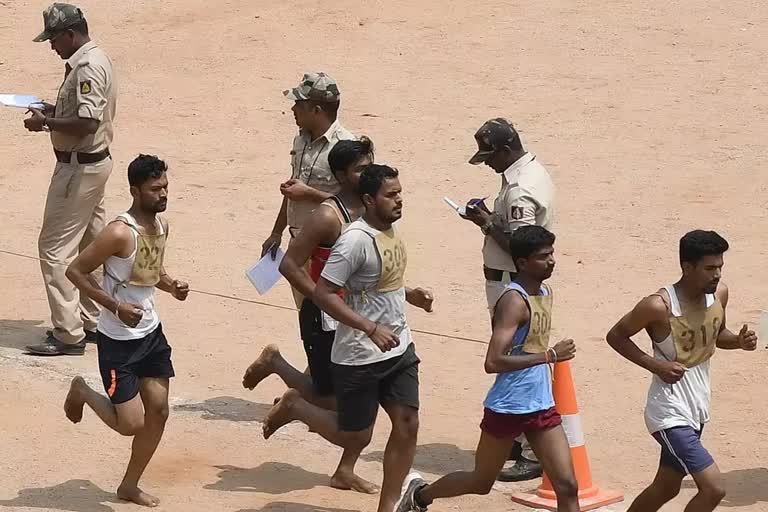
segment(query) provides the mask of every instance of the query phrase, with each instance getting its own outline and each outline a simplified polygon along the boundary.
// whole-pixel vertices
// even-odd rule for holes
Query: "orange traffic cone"
[[[575,392],[570,366],[568,362],[555,363],[553,391],[557,412],[562,416],[563,427],[566,433],[571,450],[572,460],[578,483],[580,510],[587,511],[623,501],[624,497],[622,493],[602,490],[593,484]],[[512,501],[531,507],[555,511],[557,510],[557,500],[550,479],[544,474],[542,484],[534,494],[517,494],[512,496]]]

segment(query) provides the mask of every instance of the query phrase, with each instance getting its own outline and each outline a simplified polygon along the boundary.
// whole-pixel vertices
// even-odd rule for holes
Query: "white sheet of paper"
[[[246,275],[255,288],[256,288],[260,295],[264,295],[280,280],[282,276],[279,271],[279,266],[285,253],[279,247],[277,251],[276,259],[272,260],[271,255],[268,253],[263,257],[254,265],[246,271]]]
[[[464,206],[460,206],[448,197],[444,197],[443,200],[453,209],[460,215],[466,215],[466,209]]]
[[[27,109],[31,106],[42,106],[41,101],[38,97],[31,95],[2,94],[1,94],[0,95],[0,103],[8,107],[21,108]]]

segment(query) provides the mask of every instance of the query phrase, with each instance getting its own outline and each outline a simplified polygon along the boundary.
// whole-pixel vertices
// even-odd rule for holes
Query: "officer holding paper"
[[[25,128],[32,132],[49,131],[56,162],[48,192],[38,244],[42,272],[50,308],[53,327],[42,344],[27,346],[29,353],[47,356],[84,354],[86,340],[95,341],[95,331],[99,313],[97,305],[86,296],[82,296],[65,275],[66,267],[101,231],[105,223],[104,189],[112,168],[112,159],[110,155],[117,94],[112,64],[105,52],[90,40],[87,21],[79,8],[71,4],[54,3],[43,12],[44,30],[33,41],[38,42],[48,41],[52,49],[65,61],[64,76],[55,105],[43,104],[41,109],[30,108],[31,116],[24,121]]]
[[[519,135],[511,123],[501,117],[486,121],[475,134],[478,150],[468,163],[475,165],[485,164],[501,176],[501,188],[494,202],[493,212],[489,211],[482,199],[472,199],[467,203],[464,217],[478,225],[485,236],[482,250],[488,307],[492,316],[497,301],[508,283],[515,279],[516,271],[513,259],[509,251],[510,236],[514,230],[523,225],[537,225],[552,231],[554,213],[553,206],[555,189],[549,173],[523,146]],[[522,451],[513,449],[513,458],[518,459],[513,467],[502,470],[499,479],[505,481],[521,481],[533,479],[541,475],[541,468],[527,442],[521,437]]]

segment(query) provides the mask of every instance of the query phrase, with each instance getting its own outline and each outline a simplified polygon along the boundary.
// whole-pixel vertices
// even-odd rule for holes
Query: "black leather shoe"
[[[29,354],[41,356],[55,356],[66,355],[79,356],[84,355],[86,345],[85,340],[83,340],[76,344],[67,344],[63,343],[52,336],[48,336],[43,344],[26,346],[26,349]]]
[[[95,331],[91,331],[85,330],[85,336],[84,341],[87,343],[96,344],[97,340],[97,334]],[[46,336],[49,337],[54,337],[53,332],[53,330],[47,330],[46,332]]]
[[[519,460],[522,455],[522,445],[520,442],[516,441],[513,444],[508,460],[512,460],[515,461]]]
[[[537,462],[529,460],[521,456],[513,466],[502,470],[499,474],[497,480],[504,482],[518,482],[532,480],[541,477],[543,472],[540,464]]]

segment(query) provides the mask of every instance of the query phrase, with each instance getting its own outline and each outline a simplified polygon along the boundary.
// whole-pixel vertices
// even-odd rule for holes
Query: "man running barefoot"
[[[412,464],[417,440],[419,396],[417,357],[405,317],[405,301],[431,312],[433,299],[430,291],[406,288],[404,278],[407,261],[405,246],[392,224],[402,217],[402,192],[396,169],[380,165],[369,165],[361,174],[359,188],[365,208],[365,215],[346,229],[333,248],[314,292],[314,302],[323,310],[339,321],[331,354],[333,383],[338,412],[324,410],[303,400],[297,391],[289,390],[267,416],[264,425],[265,439],[291,420],[300,420],[326,439],[340,446],[363,448],[370,440],[380,404],[387,413],[393,425],[384,456],[384,478],[377,512],[392,512],[400,494],[402,483]],[[337,294],[344,287],[344,299]]]
[[[557,498],[557,510],[561,512],[579,512],[578,487],[572,464],[569,445],[554,403],[548,363],[570,360],[576,354],[573,340],[564,340],[549,348],[552,307],[552,290],[542,282],[551,277],[555,265],[553,245],[556,236],[540,226],[521,226],[510,235],[510,251],[518,273],[514,281],[508,285],[496,304],[492,321],[493,329],[485,363],[485,372],[498,374],[486,398],[484,417],[480,425],[481,434],[475,457],[475,468],[471,471],[454,472],[428,485],[416,472],[411,475],[396,512],[423,512],[437,499],[472,494],[488,495],[516,439],[520,434],[525,434],[553,485]]]
[[[257,360],[247,370],[243,378],[243,386],[251,390],[270,374],[277,374],[289,388],[297,390],[303,399],[325,409],[336,410],[331,373],[331,350],[335,334],[336,321],[320,310],[311,300],[314,289],[333,246],[347,225],[361,216],[363,207],[358,188],[359,179],[363,169],[373,162],[373,145],[369,139],[362,136],[361,140],[340,140],[327,155],[330,168],[341,187],[341,192],[322,203],[313,211],[301,230],[289,246],[280,266],[280,271],[304,299],[299,312],[300,328],[311,376],[297,369],[285,360],[276,344],[268,345]],[[354,446],[349,449],[345,449],[340,462],[330,482],[331,487],[371,494],[379,492],[377,486],[355,475],[354,468],[363,447]],[[309,272],[304,269],[309,260]]]
[[[723,255],[729,248],[728,242],[714,231],[695,230],[686,234],[680,241],[679,256],[682,272],[681,280],[643,299],[608,332],[607,341],[620,355],[653,374],[645,411],[645,422],[650,433],[661,446],[661,458],[655,479],[634,501],[627,512],[655,512],[679,494],[683,478],[690,473],[699,491],[685,508],[685,512],[712,512],[726,495],[720,470],[700,440],[704,426],[708,421],[711,390],[709,369],[716,348],[756,350],[757,336],[745,324],[737,335],[726,328],[726,310],[729,290],[720,280],[723,264]],[[647,332],[652,341],[653,357],[640,349],[631,338],[643,330]]]
[[[106,425],[122,435],[133,437],[131,457],[124,478],[117,491],[118,498],[149,507],[158,506],[159,500],[141,490],[137,484],[161,440],[169,411],[168,404],[169,379],[174,376],[170,347],[165,337],[155,306],[154,294],[155,288],[168,292],[181,301],[186,300],[189,290],[188,284],[173,279],[165,272],[163,261],[168,232],[168,224],[156,214],[167,209],[167,165],[155,156],[141,155],[129,165],[128,176],[133,203],[128,211],[117,216],[69,266],[65,274],[81,291],[103,307],[97,328],[97,345],[100,371],[108,399],[89,387],[81,377],[74,377],[64,405],[67,418],[75,424],[81,421],[86,403]],[[103,287],[99,287],[91,273],[100,266],[104,267]]]

